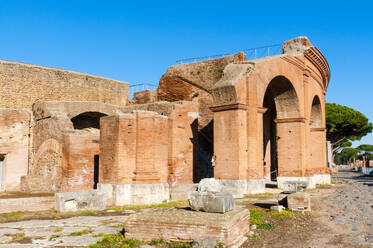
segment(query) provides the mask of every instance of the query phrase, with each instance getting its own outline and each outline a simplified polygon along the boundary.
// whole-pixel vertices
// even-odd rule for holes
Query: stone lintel
[[[215,106],[211,106],[210,109],[211,111],[216,112],[232,110],[242,109],[243,110],[247,110],[247,108],[248,108],[246,104],[236,103],[232,104],[222,105]]]
[[[305,123],[306,122],[306,118],[300,117],[296,117],[298,118],[278,118],[274,121],[277,123],[286,123],[301,122]]]

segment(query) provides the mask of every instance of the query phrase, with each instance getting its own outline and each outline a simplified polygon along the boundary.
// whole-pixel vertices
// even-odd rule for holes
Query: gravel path
[[[85,246],[94,243],[103,238],[100,234],[110,234],[119,232],[123,228],[123,224],[127,216],[123,215],[121,216],[82,216],[65,219],[55,220],[34,220],[14,222],[4,223],[0,224],[0,247],[46,247]]]
[[[354,172],[350,170],[341,170],[338,174],[333,176],[333,179],[337,182],[341,182],[345,184],[345,186],[337,189],[336,191],[324,199],[324,203],[328,206],[328,211],[331,217],[330,221],[338,224],[342,224],[349,229],[348,235],[344,239],[344,241],[349,243],[353,246],[369,247],[373,247],[373,177]]]

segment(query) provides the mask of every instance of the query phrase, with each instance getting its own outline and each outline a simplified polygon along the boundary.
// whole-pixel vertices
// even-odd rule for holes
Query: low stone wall
[[[119,185],[109,184],[98,184],[98,190],[102,192],[108,196],[108,205],[120,206],[127,205],[141,205],[156,204],[170,199],[170,195],[169,186],[166,182],[161,184],[123,184]]]
[[[107,202],[105,192],[94,190],[85,190],[83,191],[71,192],[57,193],[55,196],[55,209],[62,212],[76,211],[95,210],[105,210]]]
[[[314,188],[317,186],[315,185],[326,184],[331,184],[331,179],[330,174],[315,174],[314,176],[308,177],[279,177],[277,178],[278,188],[283,188],[284,182],[289,181],[303,181],[307,183],[307,188],[310,189]]]
[[[6,198],[0,199],[0,213],[7,213],[21,211],[39,211],[53,209],[55,205],[55,201],[53,196],[47,196],[45,197],[35,197],[13,198]]]

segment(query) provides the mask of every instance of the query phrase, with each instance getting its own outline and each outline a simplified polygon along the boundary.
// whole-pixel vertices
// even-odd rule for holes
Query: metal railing
[[[259,47],[247,49],[244,49],[240,51],[229,53],[219,54],[206,56],[190,58],[180,59],[176,61],[176,64],[180,64],[185,63],[194,62],[219,58],[235,54],[239,52],[243,52],[247,55],[247,60],[250,60],[275,55],[282,54],[282,45],[280,44],[274,44],[276,45],[272,45]]]
[[[140,83],[142,84],[138,84],[130,85],[129,88],[129,99],[132,99],[134,95],[134,93],[138,91],[149,90],[156,90],[157,86],[156,84],[146,83]]]

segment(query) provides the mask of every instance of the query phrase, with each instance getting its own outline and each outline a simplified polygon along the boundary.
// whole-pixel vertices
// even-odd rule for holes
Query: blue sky
[[[54,67],[98,75],[133,83],[156,83],[169,66],[175,64],[176,59],[238,51],[247,48],[276,44],[297,36],[308,36],[312,43],[322,51],[331,66],[331,80],[327,95],[327,101],[349,106],[360,111],[373,121],[373,82],[372,78],[373,64],[373,3],[369,1],[224,1],[107,1],[34,0],[30,1],[0,0],[0,59],[11,60]],[[373,134],[369,134],[360,143],[373,143]]]

